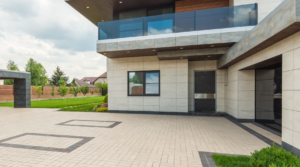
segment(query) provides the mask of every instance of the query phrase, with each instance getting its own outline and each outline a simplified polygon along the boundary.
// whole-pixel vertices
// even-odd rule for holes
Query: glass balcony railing
[[[196,31],[217,29],[238,27],[249,26],[253,26],[257,25],[257,4],[247,4],[249,5],[234,6],[202,10],[186,12],[161,15],[129,19],[104,22],[100,22],[98,25],[99,31],[99,40],[122,38],[154,35],[176,33],[183,32]]]

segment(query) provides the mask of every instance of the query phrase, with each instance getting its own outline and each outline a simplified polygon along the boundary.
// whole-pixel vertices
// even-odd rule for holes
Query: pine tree
[[[51,79],[51,83],[57,86],[59,85],[59,83],[60,79],[64,80],[66,82],[68,81],[69,77],[65,76],[66,74],[62,71],[61,70],[59,67],[59,65],[54,72],[54,74],[53,74]]]

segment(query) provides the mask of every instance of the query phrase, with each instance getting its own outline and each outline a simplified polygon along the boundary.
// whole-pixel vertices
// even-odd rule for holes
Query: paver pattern
[[[225,118],[219,117],[181,116],[163,115],[129,114],[77,112],[60,112],[53,109],[24,109],[0,108],[0,140],[26,133],[34,133],[90,137],[94,138],[71,152],[67,153],[17,148],[0,147],[0,166],[15,166],[58,167],[58,166],[67,167],[75,166],[82,167],[144,167],[202,167],[201,161],[199,156],[199,152],[214,152],[219,153],[248,155],[252,152],[268,146],[268,144],[254,136]],[[110,121],[123,122],[112,128],[87,127],[77,126],[60,126],[56,124],[71,120],[83,120]],[[54,143],[63,143],[64,146],[72,142],[64,139],[60,140],[49,136],[45,143],[39,141],[39,145]],[[31,140],[40,140],[36,138]]]
[[[71,120],[64,122],[57,124],[58,125],[69,126],[73,126],[90,127],[107,128],[113,128],[121,123],[122,122],[111,121],[95,120]]]
[[[83,139],[66,138],[54,137],[43,136],[25,135],[27,136],[22,136],[2,143],[6,144],[25,145],[35,146],[44,147],[64,148],[66,148],[78,142]]]
[[[270,132],[255,125],[251,123],[243,123],[243,125],[248,126],[246,127],[250,128],[255,131],[272,140],[277,143],[281,145],[282,143],[281,136],[276,135]]]
[[[113,124],[112,122],[97,122],[83,121],[85,122],[81,121],[73,121],[67,124],[76,125],[81,125],[96,126],[109,126]]]

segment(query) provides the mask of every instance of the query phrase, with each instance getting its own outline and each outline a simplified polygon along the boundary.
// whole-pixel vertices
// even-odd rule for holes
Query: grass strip
[[[72,106],[81,105],[85,104],[103,102],[103,100],[105,96],[94,96],[92,97],[80,97],[74,98],[56,99],[51,99],[38,101],[31,101],[31,108],[62,108]],[[11,102],[9,103],[0,103],[0,107],[13,107],[15,103]]]
[[[250,157],[248,156],[233,156],[217,154],[213,154],[212,157],[217,167],[250,167],[249,163],[250,159]]]
[[[99,103],[96,103],[88,104],[77,106],[63,108],[58,111],[74,111],[89,112],[96,112],[92,109],[96,106],[95,105],[99,104],[97,105],[101,105],[104,103],[103,102]]]

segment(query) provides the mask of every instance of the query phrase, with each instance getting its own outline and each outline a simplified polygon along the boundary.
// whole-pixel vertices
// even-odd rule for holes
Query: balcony
[[[234,6],[194,11],[161,15],[146,17],[112,21],[106,22],[102,22],[98,23],[99,33],[98,40],[117,39],[122,38],[137,37],[158,35],[167,34],[187,32],[230,28],[254,26],[257,25],[257,4],[247,4],[249,5]]]

